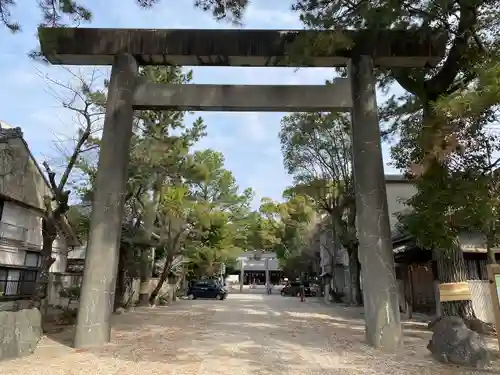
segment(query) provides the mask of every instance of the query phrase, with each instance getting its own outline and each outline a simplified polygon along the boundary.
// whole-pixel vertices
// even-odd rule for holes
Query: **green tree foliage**
[[[141,111],[136,113],[129,163],[124,226],[122,241],[129,244],[122,249],[130,254],[130,246],[136,249],[134,253],[141,258],[140,273],[143,286],[141,294],[147,303],[154,303],[163,283],[175,275],[175,270],[181,260],[186,267],[200,276],[213,276],[221,264],[229,262],[248,245],[250,203],[254,193],[250,188],[240,192],[232,173],[224,168],[224,156],[212,150],[192,151],[193,146],[205,135],[205,127],[200,117],[190,125],[185,124],[185,113],[173,111]],[[188,83],[192,78],[191,72],[184,73],[179,67],[145,67],[139,73],[155,83]],[[81,158],[79,166],[88,176],[88,184],[82,188],[82,195],[86,200],[91,199],[97,165],[95,156],[90,158]],[[148,298],[147,287],[154,268],[153,264],[159,265],[160,282]],[[93,145],[99,146],[99,139],[93,139]]]
[[[498,153],[500,146],[500,139],[498,131],[497,115],[500,101],[500,66],[497,59],[494,55],[475,66],[474,73],[478,78],[470,84],[457,90],[452,94],[437,101],[435,107],[436,113],[445,120],[459,118],[467,125],[462,131],[457,134],[457,148],[447,160],[454,186],[461,186],[463,197],[462,201],[454,205],[460,223],[484,235],[488,252],[488,259],[491,264],[496,262],[492,247],[497,246],[499,242],[498,236],[499,184],[499,164]]]
[[[85,3],[72,0],[41,0],[37,4],[41,14],[41,25],[53,27],[71,25],[78,25],[84,22],[91,22],[93,18],[92,10]],[[194,6],[210,13],[218,20],[226,19],[238,24],[243,15],[244,8],[248,4],[248,0],[234,0],[230,1],[220,0],[194,0]],[[11,10],[18,5],[18,0],[0,0],[0,22],[12,32],[18,32],[22,30],[22,25],[16,20],[12,18]],[[135,3],[141,8],[148,9],[160,1],[158,0],[135,0]]]
[[[171,264],[180,251],[188,208],[181,210],[178,205],[184,204],[186,193],[184,180],[194,173],[196,168],[189,150],[204,134],[205,127],[201,119],[196,119],[190,127],[184,123],[185,113],[172,111],[139,111],[136,115],[129,162],[124,226],[121,240],[134,245],[139,254],[131,250],[141,258],[141,279],[144,284],[148,284],[153,270],[153,247],[159,248],[157,254],[163,254],[163,260],[167,259]],[[180,67],[145,67],[140,70],[141,75],[156,83],[188,83],[192,78],[191,72],[184,73]],[[97,160],[95,156],[80,158],[79,168],[88,176],[87,185],[82,188],[83,197],[87,200],[91,200],[94,181],[97,169]],[[99,147],[100,140],[93,138],[94,146]],[[123,250],[130,252],[130,246],[124,246]],[[142,298],[147,300],[147,288]],[[167,209],[163,206],[172,204],[177,203]],[[164,262],[167,269],[171,266]]]
[[[67,22],[78,24],[80,22],[90,22],[92,19],[92,15],[87,7],[72,0],[42,0],[37,3],[42,15],[41,20],[42,25],[51,26],[58,26],[63,25]],[[18,5],[17,0],[0,0],[0,18],[3,25],[13,32],[17,32],[21,30],[21,26],[16,20],[12,18],[11,9]]]
[[[335,234],[335,241],[339,241],[349,254],[353,284],[350,295],[352,302],[361,303],[359,279],[358,244],[355,222],[356,212],[352,166],[352,148],[349,130],[350,126],[350,117],[342,113],[297,113],[285,117],[282,121],[280,137],[285,167],[288,173],[293,176],[295,185],[288,189],[286,193],[292,196],[297,193],[308,196],[315,204],[318,212],[328,214]]]
[[[76,235],[82,243],[85,242],[89,232],[90,224],[90,208],[83,205],[75,205],[70,207],[66,215],[68,219],[68,221]]]
[[[352,171],[352,150],[349,132],[350,126],[350,119],[347,115],[340,113],[300,113],[287,116],[282,121],[280,137],[285,167],[288,173],[293,176],[295,185],[287,192],[293,194],[294,191],[308,196],[313,199],[319,209],[331,215],[337,233],[343,245],[348,249],[354,249],[357,245],[357,239],[355,229],[355,209],[354,186]]]
[[[458,88],[451,94],[440,98],[436,103],[436,108],[439,115],[451,118],[461,118],[474,119],[481,118],[488,115],[487,122],[491,122],[496,119],[496,115],[500,101],[500,65],[498,62],[498,55],[493,52],[490,56],[474,66],[472,70],[477,78],[469,84]]]
[[[245,227],[247,235],[246,238],[246,245],[248,250],[252,250],[257,249],[267,251],[272,251],[276,245],[280,240],[276,235],[275,226],[273,222],[264,216],[258,211],[254,211],[249,214],[245,221]]]
[[[476,79],[478,70],[473,67],[495,52],[498,42],[493,36],[498,35],[499,21],[498,13],[500,4],[496,1],[478,1],[466,0],[457,2],[449,1],[440,2],[424,1],[416,3],[402,3],[396,7],[389,1],[373,4],[361,2],[355,6],[348,0],[332,0],[319,2],[312,0],[297,0],[291,8],[296,11],[306,27],[310,28],[327,29],[338,28],[355,29],[368,28],[375,31],[386,28],[419,30],[441,29],[449,32],[447,52],[443,62],[433,69],[428,67],[416,69],[401,68],[377,69],[379,82],[386,90],[391,83],[397,82],[406,92],[402,95],[393,95],[383,109],[383,117],[389,124],[389,130],[401,138],[400,144],[404,146],[412,136],[418,138],[418,142],[412,145],[410,162],[421,164],[425,155],[426,163],[439,158],[448,150],[445,136],[453,133],[458,126],[433,119],[432,104],[440,97],[452,94]],[[315,48],[332,48],[331,43],[315,43]],[[247,6],[236,1],[230,1],[231,6]],[[301,50],[298,54],[313,53],[318,51]],[[420,131],[408,131],[416,126]]]
[[[310,198],[306,196],[297,194],[287,199],[283,202],[276,202],[266,198],[262,200],[260,208],[260,213],[266,221],[269,229],[267,234],[272,236],[273,240],[271,249],[275,252],[286,275],[293,277],[298,277],[305,273],[309,273],[316,261],[315,252],[311,243],[312,235],[317,223],[317,218],[314,205]]]
[[[411,172],[416,178],[415,182],[420,194],[425,194],[423,200],[437,192],[428,190],[429,186],[440,185],[450,172],[446,170],[446,161],[457,146],[457,134],[468,127],[469,122],[459,118],[448,118],[444,122],[442,117],[436,115],[434,104],[441,97],[448,96],[475,81],[478,76],[474,66],[496,50],[497,40],[490,36],[497,35],[499,2],[495,1],[423,2],[400,4],[395,8],[391,2],[383,2],[373,6],[361,3],[353,8],[348,1],[330,1],[320,4],[314,1],[305,0],[296,2],[294,9],[298,11],[305,25],[310,27],[327,28],[338,27],[361,28],[366,27],[375,30],[383,28],[428,30],[432,29],[444,29],[450,33],[445,58],[436,68],[410,69],[378,69],[377,74],[380,85],[387,89],[391,83],[397,82],[405,91],[403,95],[394,95],[381,109],[382,119],[386,121],[389,133],[399,138],[393,154],[398,167]],[[435,251],[435,256],[438,263],[438,276],[441,281],[454,282],[464,281],[463,256],[456,246],[447,250],[455,255],[444,258]],[[450,314],[459,311],[463,317],[474,317],[471,302],[448,302],[443,304],[443,311]],[[487,122],[486,111],[473,120],[476,129],[481,129]],[[447,211],[437,208],[434,214],[441,217],[438,221],[444,222]],[[441,233],[436,239],[451,237],[452,233]],[[420,215],[418,204],[414,209],[414,215]],[[420,221],[425,222],[425,214]]]
[[[134,196],[135,204],[139,206],[140,215],[139,220],[143,226],[140,234],[145,236],[145,244],[153,240],[151,245],[157,248],[155,257],[152,250],[142,252],[142,261],[141,278],[142,284],[141,301],[145,305],[148,291],[149,280],[152,276],[155,260],[160,260],[164,263],[159,285],[159,289],[168,276],[168,271],[182,250],[186,221],[190,213],[184,210],[162,211],[161,207],[174,198],[179,200],[176,204],[184,204],[184,198],[189,192],[181,193],[188,188],[183,181],[196,171],[196,166],[189,149],[205,134],[205,126],[200,118],[196,119],[190,127],[184,123],[185,112],[171,111],[140,111],[136,117],[136,129],[131,148],[131,159],[129,170],[128,192]],[[141,75],[156,83],[188,83],[192,78],[191,72],[183,73],[179,67],[146,67],[141,70]],[[174,191],[165,191],[165,188],[174,188]],[[155,293],[149,301],[155,301]]]
[[[401,95],[394,95],[381,107],[381,115],[387,126],[387,132],[398,141],[392,153],[398,167],[408,171],[416,177],[414,182],[424,200],[426,196],[436,194],[429,186],[442,186],[442,181],[447,180],[451,172],[447,170],[447,161],[459,145],[458,134],[474,123],[473,129],[479,131],[490,121],[493,114],[490,105],[496,103],[495,85],[483,85],[484,81],[494,79],[498,71],[491,62],[497,53],[500,2],[487,0],[477,1],[468,0],[458,1],[428,1],[401,3],[396,6],[390,0],[374,4],[367,2],[353,3],[347,0],[316,1],[312,0],[297,0],[292,8],[297,12],[306,27],[323,29],[342,28],[355,29],[368,28],[374,31],[386,28],[408,30],[447,30],[448,38],[444,60],[435,68],[426,67],[418,69],[398,68],[385,69],[378,67],[377,76],[380,86],[387,91],[392,83],[397,83],[406,91]],[[444,118],[436,114],[435,103],[439,98],[451,96],[477,82],[484,97],[472,94],[479,106],[472,110],[468,119],[450,116]],[[456,282],[464,281],[463,257],[458,248],[453,247],[454,255],[446,257],[450,266],[445,268],[444,258],[435,252],[435,256],[439,264],[438,276],[441,281]],[[473,317],[472,305],[468,302],[452,302],[443,304],[445,314],[459,310],[462,317]],[[440,205],[433,215],[440,222],[446,222],[447,210],[442,210]],[[332,48],[331,43],[315,43],[315,48]],[[440,242],[441,237],[451,238],[454,232],[439,234],[435,242]],[[484,60],[489,65],[483,72],[476,66],[481,66]],[[418,204],[414,209],[414,215],[420,215]],[[311,53],[310,49],[302,49],[302,54]],[[425,214],[419,222],[425,222]],[[444,231],[447,226],[440,226]]]
[[[198,276],[213,276],[221,271],[222,264],[232,263],[238,253],[244,251],[247,235],[245,226],[251,200],[253,193],[251,189],[247,189],[241,193],[232,173],[224,168],[224,158],[221,153],[209,149],[195,152],[193,158],[197,168],[190,186],[190,194],[196,202],[195,216],[191,226],[189,240],[186,245],[186,251],[193,273]]]
[[[214,212],[210,212],[198,210],[197,214],[196,227],[192,229],[190,238],[187,244],[186,253],[189,262],[188,265],[193,275],[199,277],[213,277],[220,274],[222,265],[228,263],[233,263],[237,254],[244,251],[234,244],[233,237],[236,228],[230,221],[227,213],[218,211]]]
[[[429,249],[447,249],[459,246],[457,240],[461,232],[468,231],[474,231],[484,235],[490,263],[496,263],[492,248],[499,243],[498,232],[499,192],[499,174],[497,167],[499,160],[493,156],[498,154],[500,144],[498,136],[492,129],[484,129],[480,132],[475,131],[474,138],[467,134],[458,139],[460,146],[448,156],[444,164],[435,164],[426,172],[428,177],[420,181],[418,193],[407,202],[415,209],[414,213],[402,219],[407,229],[417,240],[422,247]]]
[[[240,194],[238,186],[232,172],[224,168],[224,157],[222,153],[209,149],[195,152],[193,159],[197,167],[196,171],[193,177],[192,192],[193,196],[198,200],[202,202],[206,202],[211,208],[226,212],[231,212],[234,219],[239,215],[248,211],[251,200],[254,194],[251,188],[245,190]]]

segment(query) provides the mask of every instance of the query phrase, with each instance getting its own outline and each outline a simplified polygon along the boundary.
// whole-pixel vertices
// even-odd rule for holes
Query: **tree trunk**
[[[176,301],[175,292],[177,284],[176,278],[175,276],[173,277],[169,277],[167,278],[168,286],[168,296],[167,296],[169,304],[175,301]]]
[[[337,265],[337,258],[340,251],[346,251],[341,249],[338,237],[336,235],[336,230],[335,225],[332,225],[332,240],[329,245],[327,249],[328,249],[329,259],[329,264],[331,275],[329,294],[332,292],[337,293],[339,292],[338,277],[337,272],[338,274]],[[331,299],[330,295],[328,295],[327,299]],[[332,224],[333,222],[333,218],[331,218]]]
[[[57,236],[57,228],[54,221],[52,219],[44,218],[42,220],[42,240],[41,263],[37,276],[34,293],[31,299],[31,307],[39,308],[43,315],[42,302],[47,296],[47,292],[49,280],[49,270],[51,266],[55,261],[52,257],[53,244]]]
[[[164,283],[168,278],[171,266],[173,259],[172,260],[170,256],[167,256],[164,267],[160,276],[158,283],[155,288],[152,292],[150,296],[148,301],[151,306],[153,306],[156,304],[156,300],[161,289]]]
[[[173,291],[172,297],[172,301],[177,301],[177,291],[180,287],[182,280],[182,278],[178,276],[176,276],[174,280]]]
[[[40,311],[41,319],[42,331],[45,331],[45,327],[47,315],[48,301],[48,288],[50,275],[49,271],[51,266],[55,260],[52,256],[52,252],[53,244],[57,236],[57,229],[53,221],[42,218],[42,240],[41,265],[37,274],[34,293],[31,299],[30,308],[36,308]]]
[[[432,103],[436,101],[440,95],[434,92],[423,104],[423,126],[419,141],[422,151],[422,156],[418,164],[412,166],[414,174],[421,179],[432,178],[432,176],[428,177],[427,173],[431,172],[435,163],[443,168],[442,162],[446,154],[450,152],[448,144],[445,149],[437,147],[438,142],[443,142],[443,133],[435,130],[441,128],[441,119],[435,116]],[[433,257],[437,267],[437,276],[440,283],[447,283],[464,282],[468,281],[463,253],[458,243],[454,243],[449,249],[433,249]],[[465,301],[459,301],[441,302],[442,315],[447,316],[457,315],[465,319],[474,319],[475,315],[471,300]]]
[[[434,249],[433,254],[437,267],[438,279],[440,283],[447,283],[464,282],[468,281],[466,272],[465,263],[462,250],[457,244],[448,249]],[[476,319],[471,300],[466,300],[464,301],[459,301],[441,302],[442,316],[459,316],[465,320]]]
[[[143,306],[147,306],[149,303],[149,297],[150,281],[152,277],[153,273],[153,261],[152,257],[153,253],[153,248],[149,248],[143,250],[141,254],[140,271],[140,284],[139,305]]]
[[[150,281],[153,275],[155,255],[154,248],[152,247],[143,250],[141,254],[140,275],[139,305],[143,306],[147,306],[149,302]],[[157,212],[159,207],[162,188],[162,183],[165,177],[161,174],[157,174],[153,186],[153,193],[152,200],[145,207],[145,219],[144,226],[149,240],[151,240],[154,231]]]
[[[358,257],[358,250],[357,246],[352,248],[348,249],[349,259],[349,289],[348,304],[361,305],[362,303],[361,291],[360,276],[360,267]]]
[[[361,282],[361,264],[358,259],[358,257],[355,258],[357,258],[356,260],[358,277],[356,281],[356,287],[358,299],[356,301],[357,305],[362,306],[364,302],[363,297],[362,287]]]
[[[325,300],[328,302],[332,301],[331,300],[331,296],[332,292],[334,293],[338,293],[340,288],[338,286],[337,278],[336,259],[336,255],[335,250],[331,252],[330,253],[330,265],[329,265],[331,272],[331,280],[330,278],[326,284],[325,282]]]
[[[495,244],[494,235],[488,233],[487,238],[486,244],[487,254],[487,260],[488,264],[496,264],[496,257],[495,252],[493,249]]]
[[[118,269],[116,287],[115,291],[114,310],[115,311],[120,308],[123,308],[124,306],[127,290],[128,268],[128,250],[127,245],[121,244],[120,248]]]

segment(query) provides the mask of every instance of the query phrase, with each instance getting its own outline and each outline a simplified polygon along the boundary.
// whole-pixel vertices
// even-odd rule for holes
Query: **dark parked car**
[[[219,281],[215,280],[197,280],[195,281],[191,281],[189,287],[187,295],[194,299],[199,298],[213,298],[223,300],[227,297],[227,290],[221,285]]]
[[[281,294],[283,296],[300,296],[300,288],[301,282],[289,282],[283,289],[282,287]],[[311,296],[316,296],[316,292],[317,293],[315,289],[310,287],[310,285],[308,282],[304,282],[304,292],[306,297]]]

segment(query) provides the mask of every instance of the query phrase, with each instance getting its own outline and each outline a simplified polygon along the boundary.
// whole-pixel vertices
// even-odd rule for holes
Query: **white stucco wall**
[[[41,224],[42,218],[40,213],[36,211],[15,203],[5,201],[0,222],[0,264],[11,265],[21,265],[34,266],[33,257],[26,259],[27,250],[31,251],[41,251],[42,247],[42,233]],[[64,272],[66,268],[68,249],[64,239],[57,238],[53,245],[53,256],[55,260],[50,270],[52,272]]]
[[[0,264],[11,265],[24,265],[25,255],[25,251],[20,250],[16,247],[1,243],[0,246]]]
[[[25,231],[26,235],[25,239],[28,244],[37,246],[41,249],[42,240],[41,225],[41,214],[34,210],[29,209],[13,202],[5,201],[2,214],[1,222],[8,224],[3,226],[4,231],[8,231],[8,234],[16,237],[9,237],[15,239],[22,239],[17,237],[21,234],[21,231]]]
[[[397,214],[402,213],[409,210],[409,207],[403,202],[405,201],[413,196],[416,192],[416,188],[411,184],[405,181],[398,182],[394,181],[388,181],[386,184],[388,207],[391,230],[394,230],[398,221]]]

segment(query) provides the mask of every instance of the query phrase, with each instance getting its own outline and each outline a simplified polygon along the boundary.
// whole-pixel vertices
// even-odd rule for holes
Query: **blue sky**
[[[0,67],[4,89],[0,90],[0,119],[13,126],[20,126],[32,151],[39,162],[46,160],[56,163],[61,159],[61,139],[65,144],[77,128],[72,113],[62,108],[50,93],[44,80],[40,75],[39,71],[65,83],[70,76],[59,67],[46,67],[32,61],[27,56],[28,52],[37,46],[36,29],[40,14],[32,1],[19,0],[18,7],[13,9],[12,15],[23,25],[23,32],[12,36],[6,29],[0,29],[0,49],[2,53]],[[225,154],[227,168],[233,171],[241,188],[252,187],[256,192],[255,205],[264,197],[280,199],[283,189],[291,183],[291,179],[283,169],[278,133],[283,113],[212,113],[205,112],[195,114],[203,117],[208,127],[208,135],[197,148],[212,148]],[[193,7],[193,0],[176,1],[163,0],[151,10],[142,10],[137,7],[134,0],[83,1],[94,13],[93,27],[154,28],[230,28],[234,26],[214,21],[209,15]],[[258,84],[321,84],[333,75],[333,69],[239,68],[221,68],[202,67],[194,69],[194,83]],[[243,28],[284,29],[302,29],[298,16],[290,11],[291,1],[254,0],[246,11]],[[384,160],[389,163],[388,149],[384,146]],[[386,166],[386,172],[394,174],[394,169]]]

